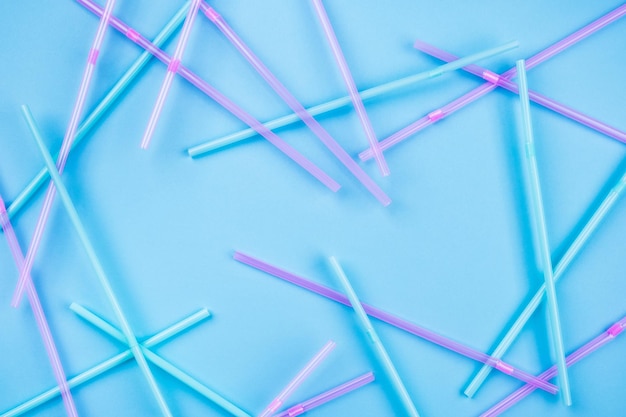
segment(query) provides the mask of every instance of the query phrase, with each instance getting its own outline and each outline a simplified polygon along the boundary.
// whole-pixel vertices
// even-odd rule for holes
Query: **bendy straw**
[[[556,394],[558,390],[556,386],[518,369],[507,363],[452,340],[372,306],[362,302],[364,310],[368,315],[437,345],[479,362],[486,364],[518,380],[532,384],[552,394]],[[347,306],[352,305],[346,296],[334,290],[291,273],[248,255],[235,251],[233,258],[237,261],[327,298]]]
[[[364,374],[318,395],[308,400],[299,403],[290,407],[284,411],[274,415],[274,417],[294,417],[300,415],[324,404],[334,399],[338,398],[355,390],[375,380],[373,372],[369,372]]]
[[[389,169],[383,155],[377,138],[370,120],[360,97],[351,73],[324,7],[321,0],[312,0],[314,8],[317,14],[342,76],[346,85],[354,107],[364,130],[380,172],[384,176],[389,175]]]
[[[66,131],[59,154],[56,167],[61,174],[63,172],[76,134],[76,132],[85,103],[88,89],[94,72],[95,66],[113,8],[115,4],[116,0],[107,0],[97,31],[88,56],[87,62],[69,124]],[[53,182],[50,181],[39,217],[26,256],[23,268],[21,272],[11,304],[15,307],[19,304],[27,278],[30,275],[33,265],[49,215],[56,192]]]
[[[66,375],[61,361],[46,317],[37,292],[30,276],[28,274],[25,288],[33,314],[47,353],[67,414],[71,417],[77,417],[78,415],[74,401],[68,385]],[[17,237],[7,214],[4,200],[0,196],[0,222],[3,231],[18,270],[19,272],[23,268],[24,258]]]
[[[154,133],[155,128],[161,113],[173,80],[179,66],[189,38],[190,33],[198,11],[200,0],[192,0],[192,4],[188,11],[181,33],[180,37],[173,56],[167,68],[167,72],[158,95],[150,118],[140,145],[141,149],[147,149]]]
[[[371,323],[360,301],[346,275],[343,269],[335,257],[330,257],[330,263],[346,294],[356,314],[357,320],[363,333],[371,344],[383,368],[403,406],[408,415],[412,417],[420,417],[413,402],[408,393],[408,392],[378,335]]]
[[[180,333],[186,330],[197,323],[210,317],[210,313],[205,309],[201,309],[195,313],[172,325],[143,342],[143,346],[150,348],[155,346],[177,336]],[[88,382],[107,371],[133,358],[133,352],[129,349],[104,361],[68,380],[68,385],[72,388],[78,387]],[[59,387],[55,387],[44,392],[1,414],[0,417],[16,417],[25,413],[45,403],[54,399],[61,394]]]
[[[567,356],[566,361],[567,367],[571,366],[613,340],[626,329],[626,316],[611,326],[601,334],[571,354]],[[519,389],[481,415],[480,417],[493,417],[499,415],[533,392],[536,388],[530,385],[526,385]],[[558,374],[557,366],[553,366],[538,376],[542,379],[547,381],[553,378]]]
[[[63,183],[50,154],[43,141],[38,128],[28,107],[23,105],[22,111],[37,145],[47,166],[48,170],[65,208],[85,250],[96,275],[115,314],[120,323],[123,332],[130,346],[136,361],[144,376],[164,416],[170,417],[171,413],[165,401],[142,352],[138,345],[137,340],[128,322],[114,293],[109,280],[91,242],[69,195]]]
[[[458,60],[437,67],[433,69],[373,87],[359,92],[360,97],[364,101],[373,99],[394,92],[404,90],[420,82],[442,75],[447,72],[455,70],[477,61],[509,51],[520,44],[516,41],[512,41],[500,46],[469,55]],[[188,148],[187,153],[192,157],[199,157],[215,150],[258,135],[253,129],[248,128],[235,133]],[[351,105],[350,95],[305,109],[310,116],[322,115]],[[301,120],[299,114],[291,114],[263,123],[266,127],[272,130],[291,125]]]
[[[273,145],[312,175],[333,192],[335,192],[340,188],[339,184],[318,167],[285,142],[221,93],[183,65],[179,64],[176,72],[197,88],[256,131]],[[136,44],[149,52],[168,66],[171,61],[170,56],[150,42],[143,36],[116,17],[111,17],[110,22],[111,26],[125,35]],[[103,9],[91,0],[76,0],[82,5],[97,16],[101,15]]]
[[[202,1],[200,8],[209,20],[214,23],[217,27],[231,43],[284,101],[312,131],[319,139],[363,185],[381,204],[386,205],[390,204],[391,200],[384,192],[365,172],[336,141],[305,109],[302,105],[276,77],[233,30],[219,13]]]
[[[380,142],[381,149],[385,150],[401,142],[426,127],[448,116],[497,88],[498,81],[502,79],[512,79],[516,74],[516,68],[514,67],[499,75],[489,72],[485,73],[484,77],[487,82],[440,108],[433,110],[425,116]],[[626,15],[626,4],[617,8],[577,31],[557,42],[526,60],[526,70],[530,69],[551,58],[613,22]],[[371,148],[359,153],[359,157],[363,160],[371,159],[373,155]],[[626,134],[620,138],[615,139],[626,141]]]
[[[328,341],[322,348],[298,373],[278,395],[258,416],[261,417],[268,417],[274,415],[279,408],[283,405],[286,400],[308,377],[322,362],[335,347],[336,343],[333,341]]]
[[[592,234],[597,228],[616,202],[626,187],[626,171],[624,171],[621,177],[606,196],[568,248],[557,264],[554,270],[554,277],[555,283],[560,278],[582,248]],[[542,285],[523,309],[521,307],[515,311],[522,311],[516,319],[492,353],[493,357],[498,358],[502,357],[515,340],[525,325],[542,301],[546,290],[545,284]],[[465,390],[464,394],[471,397],[475,394],[491,371],[491,368],[483,366]]]
[[[145,50],[132,65],[127,70],[89,114],[78,128],[72,145],[72,149],[83,140],[112,105],[116,103],[118,98],[128,89],[131,83],[141,72],[153,55]],[[10,218],[13,218],[21,209],[34,195],[49,177],[48,170],[44,167],[37,174],[18,195],[7,208],[7,212]],[[176,31],[182,23],[189,5],[189,1],[187,1],[162,29],[152,42],[159,47],[170,38]]]
[[[250,415],[225,398],[160,356],[151,351],[146,345],[140,343],[140,347],[148,360],[155,365],[164,370],[190,387],[203,395],[208,399],[233,415],[239,417],[250,417]],[[128,343],[122,333],[108,322],[86,308],[76,303],[72,303],[70,309],[80,317],[106,334],[123,343]]]
[[[567,407],[572,404],[567,367],[565,363],[565,353],[562,336],[562,330],[559,312],[549,244],[538,168],[536,158],[532,120],[530,112],[530,102],[528,96],[528,87],[524,60],[517,60],[516,66],[519,79],[520,101],[522,117],[522,125],[526,166],[529,178],[529,199],[531,203],[532,218],[538,238],[533,241],[534,252],[541,259],[541,268],[544,278],[548,307],[548,328],[551,340],[551,344],[559,372],[559,385],[562,401]]]

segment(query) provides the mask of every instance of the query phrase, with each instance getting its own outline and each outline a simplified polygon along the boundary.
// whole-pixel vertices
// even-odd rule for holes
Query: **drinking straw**
[[[559,371],[559,386],[562,400],[565,406],[571,406],[571,396],[563,343],[561,323],[560,319],[548,237],[538,169],[536,158],[532,122],[530,111],[530,102],[528,96],[528,87],[524,60],[518,60],[516,64],[519,80],[520,100],[523,123],[523,134],[526,166],[529,176],[530,185],[529,196],[533,221],[538,239],[533,241],[533,248],[535,253],[541,260],[540,268],[544,277],[548,306],[548,328],[553,349]]]
[[[184,78],[201,91],[210,97],[227,110],[251,127],[278,149],[307,171],[332,191],[336,192],[341,186],[323,171],[255,119],[247,113],[216,89],[180,63],[177,69],[178,74]],[[169,66],[171,61],[170,56],[150,42],[143,36],[116,17],[111,17],[110,22],[111,26],[122,33],[139,46],[145,49],[164,63]],[[77,0],[77,2],[96,15],[101,16],[102,8],[91,0]]]
[[[153,352],[143,344],[139,345],[148,360],[160,368],[177,378],[196,391],[201,393],[208,399],[235,416],[242,417],[250,417],[250,415],[219,394],[207,387],[203,384],[168,361]],[[128,343],[123,335],[119,330],[97,315],[86,308],[76,303],[72,303],[70,309],[80,317],[106,334],[123,343]]]
[[[58,385],[67,414],[71,417],[77,417],[78,415],[74,401],[67,382],[67,378],[64,370],[46,317],[37,292],[29,274],[25,286],[28,299],[38,328],[41,336]],[[23,267],[24,257],[6,210],[4,201],[0,195],[0,224],[19,272]]]
[[[542,94],[529,90],[529,96],[530,100],[542,106],[581,124],[617,140],[622,142],[626,142],[626,133],[607,124],[558,102]],[[462,68],[467,72],[483,79],[488,78],[492,79],[497,86],[519,95],[517,84],[490,71],[477,65],[469,65]],[[417,40],[414,45],[415,48],[427,54],[447,62],[457,59],[455,55],[449,53],[442,50],[423,41]]]
[[[406,139],[424,128],[464,107],[495,89],[501,79],[512,79],[516,74],[516,68],[514,67],[499,75],[488,72],[484,75],[487,82],[444,106],[432,111],[425,116],[380,142],[381,149],[385,150]],[[626,11],[626,3],[570,35],[557,42],[526,60],[526,69],[528,70],[551,58],[625,15]],[[373,154],[370,148],[358,154],[363,161],[372,158]]]
[[[301,402],[274,416],[275,417],[295,417],[322,405],[332,400],[342,396],[371,382],[375,379],[373,372],[369,372],[344,383],[336,387],[322,393],[308,400]]]
[[[104,12],[100,20],[96,35],[92,44],[70,121],[65,134],[59,154],[56,167],[61,174],[63,172],[75,137],[80,117],[82,113],[86,99],[87,92],[94,72],[95,66],[104,37],[105,32],[116,0],[107,0]],[[49,186],[44,201],[33,235],[12,301],[11,303],[13,307],[17,307],[22,296],[25,284],[28,276],[31,272],[35,256],[38,250],[56,192],[53,182],[49,182]]]
[[[315,10],[317,14],[342,76],[346,85],[354,107],[364,130],[380,171],[383,176],[388,176],[390,172],[379,145],[379,143],[368,115],[360,97],[351,73],[346,61],[331,24],[321,0],[312,0]]]
[[[623,332],[626,327],[626,317],[614,324],[601,334],[571,354],[567,356],[566,361],[567,367],[571,366],[592,353],[601,347],[614,340],[617,336]],[[499,415],[533,392],[536,388],[526,385],[513,393],[481,415],[481,417],[491,417]],[[557,367],[554,365],[539,375],[540,378],[547,381],[555,377],[559,372]]]
[[[420,417],[413,402],[408,393],[408,392],[378,335],[371,323],[360,301],[346,275],[343,269],[335,257],[330,257],[330,262],[335,274],[338,278],[356,314],[357,319],[362,331],[368,339],[374,349],[380,363],[391,382],[393,388],[398,396],[408,415],[414,417]]]
[[[271,87],[312,131],[319,139],[363,185],[375,198],[385,206],[389,205],[391,200],[384,192],[365,172],[336,141],[305,109],[302,105],[253,52],[227,23],[219,13],[203,1],[200,7],[203,12],[217,27],[232,44],[263,78]]]
[[[405,320],[365,303],[361,303],[367,314],[400,329],[447,349],[474,360],[488,365],[512,377],[534,385],[552,394],[556,394],[558,390],[556,386],[518,369],[507,363],[440,335],[432,331]],[[327,298],[350,307],[352,305],[346,296],[327,287],[296,275],[240,252],[236,251],[233,258],[237,261]]]
[[[115,84],[84,120],[77,130],[72,145],[72,149],[81,142],[106,112],[129,87],[131,82],[139,75],[152,56],[149,52],[144,51]],[[49,177],[47,169],[44,166],[11,203],[7,209],[8,217],[13,218],[21,209],[34,195]],[[169,39],[182,23],[189,5],[189,1],[186,1],[184,5],[179,10],[152,41],[155,45],[160,46]],[[132,32],[126,35],[131,36]]]
[[[335,347],[336,343],[332,340],[327,342],[319,352],[308,362],[279,394],[259,415],[259,417],[268,417],[272,415],[283,405],[286,400],[306,379],[321,363]]]
[[[147,381],[163,415],[167,417],[172,415],[157,385],[153,375],[140,348],[138,347],[137,340],[129,324],[113,291],[108,278],[83,225],[57,169],[45,144],[28,106],[22,106],[22,111],[34,138],[47,166],[48,170],[65,208],[85,250],[96,275],[114,312],[120,323],[124,334],[130,346],[137,363]]]
[[[418,83],[441,75],[447,72],[461,68],[471,63],[509,51],[519,45],[518,41],[513,41],[500,46],[469,55],[456,61],[439,66],[433,69],[409,76],[358,92],[363,101],[374,99],[386,94],[405,89]],[[188,148],[187,153],[192,157],[199,157],[219,148],[224,147],[258,135],[253,129],[248,128],[232,134]],[[322,115],[352,105],[349,95],[305,109],[310,116]],[[299,114],[291,114],[263,123],[268,128],[274,130],[282,127],[291,125],[301,120]]]
[[[200,0],[192,0],[192,4],[188,11],[174,55],[168,66],[167,71],[156,101],[146,129],[140,145],[142,149],[147,149],[151,140],[166,99],[176,72],[179,65],[182,59],[184,51],[188,42],[189,36],[199,8]]]
[[[98,364],[67,381],[69,385],[72,389],[88,382],[107,371],[133,358],[133,352],[129,349]],[[166,341],[201,321],[210,317],[209,311],[205,309],[201,310],[158,333],[144,342],[143,345],[149,348]],[[54,387],[0,415],[0,417],[15,417],[23,414],[57,397],[60,393],[60,387]]]

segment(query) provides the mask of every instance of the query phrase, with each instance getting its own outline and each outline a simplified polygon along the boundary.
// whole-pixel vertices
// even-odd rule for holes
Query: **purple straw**
[[[73,417],[77,417],[78,415],[75,405],[59,355],[50,329],[38,295],[29,274],[26,281],[25,288],[32,310],[55,376],[63,401],[68,416]],[[4,200],[0,196],[0,222],[13,257],[19,271],[23,270],[24,258],[15,233],[6,210]]]
[[[363,170],[323,127],[316,120],[252,51],[222,17],[219,13],[203,1],[200,6],[203,12],[217,27],[232,44],[266,81],[272,88],[312,131],[320,140],[340,161],[366,188],[380,202],[385,206],[389,205],[391,200],[384,192]]]
[[[499,76],[490,71],[480,75],[488,81],[482,85],[444,106],[431,112],[427,115],[380,142],[381,149],[385,150],[399,143],[431,124],[451,114],[490,92],[497,87],[502,79],[511,79],[518,73],[514,67]],[[617,8],[586,26],[545,49],[537,54],[526,60],[527,70],[535,67],[599,30],[622,17],[626,14],[626,4]],[[360,160],[368,160],[374,156],[371,148],[359,153]],[[621,140],[626,139],[622,135],[622,139],[615,138]]]
[[[116,0],[107,0],[104,12],[101,17],[97,32],[90,50],[78,94],[71,117],[59,154],[56,165],[60,174],[63,173],[76,133],[81,115],[85,104],[87,92],[94,72],[95,66],[104,37],[105,32]],[[17,307],[22,296],[27,279],[31,272],[35,256],[38,250],[45,227],[47,222],[54,198],[56,194],[56,189],[52,181],[50,181],[45,198],[26,257],[11,303],[12,307]]]
[[[569,367],[582,359],[601,347],[615,339],[619,334],[623,332],[626,327],[626,317],[614,324],[601,334],[571,354],[566,357],[566,365]],[[518,402],[532,393],[536,388],[530,385],[526,385],[519,389],[481,415],[480,417],[490,417],[498,415],[510,408]],[[538,376],[543,380],[548,381],[556,376],[559,372],[555,364]]]
[[[323,171],[254,118],[239,107],[224,95],[186,67],[181,64],[177,66],[177,73],[253,129],[286,155],[334,192],[341,188],[339,184]],[[109,22],[112,27],[128,37],[132,41],[152,54],[158,59],[169,66],[172,61],[171,57],[129,26],[116,17],[111,17]],[[76,1],[97,16],[102,16],[102,8],[91,0],[78,0]]]
[[[558,390],[556,386],[518,369],[500,360],[466,346],[460,343],[439,335],[431,331],[362,302],[363,308],[367,314],[400,329],[408,332],[447,349],[469,358],[488,365],[504,373],[524,382],[531,384],[552,394],[556,394]],[[237,261],[325,297],[350,307],[351,303],[346,296],[325,286],[318,284],[266,263],[243,253],[236,251],[233,257]]]

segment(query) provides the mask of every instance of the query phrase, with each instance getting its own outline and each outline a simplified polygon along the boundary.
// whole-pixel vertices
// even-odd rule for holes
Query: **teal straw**
[[[555,284],[543,204],[538,170],[535,152],[527,80],[524,60],[518,60],[516,64],[519,80],[520,99],[523,121],[523,129],[525,140],[525,158],[530,178],[530,198],[532,206],[532,212],[538,236],[538,242],[534,242],[534,251],[540,255],[542,273],[543,271],[548,304],[548,327],[559,373],[559,386],[563,404],[569,407],[572,403],[561,328]]]
[[[201,321],[210,317],[209,311],[205,309],[201,310],[158,333],[144,342],[144,346],[149,348],[153,347],[170,339]],[[133,358],[132,350],[128,350],[98,364],[97,365],[67,381],[69,387],[74,388],[86,383],[107,371]],[[60,388],[56,386],[0,415],[0,417],[15,417],[23,414],[59,396],[60,394]]]
[[[361,91],[359,94],[362,100],[369,100],[395,91],[404,89],[419,82],[439,76],[447,72],[459,69],[469,64],[503,53],[519,46],[518,41],[513,41],[506,44],[464,57],[446,64],[437,67],[431,70],[423,72]],[[192,157],[199,157],[212,151],[235,143],[256,136],[257,132],[252,129],[248,128],[227,136],[206,142],[189,148],[186,152]],[[352,102],[350,96],[346,96],[305,109],[312,116],[320,115],[351,106]],[[301,118],[294,113],[263,123],[266,128],[273,130],[300,122]]]
[[[621,178],[608,194],[569,247],[554,269],[554,281],[557,282],[582,248],[610,210],[626,187],[626,171],[624,171]],[[491,354],[493,358],[500,359],[506,352],[515,340],[527,322],[541,303],[546,290],[545,282],[537,291]],[[487,366],[483,366],[473,379],[463,393],[470,398],[474,396],[491,371],[491,367]]]
[[[93,129],[96,124],[104,115],[107,110],[116,102],[120,95],[128,89],[130,84],[139,74],[152,57],[151,52],[145,51],[139,57],[127,70],[95,108],[84,120],[77,130],[72,149]],[[11,203],[7,209],[9,218],[13,218],[34,195],[49,178],[49,174],[47,168],[43,167],[38,173],[18,195]],[[179,11],[175,14],[154,39],[153,43],[158,46],[163,45],[175,32],[180,26],[185,18],[186,12],[190,5],[190,1],[186,1]]]
[[[226,399],[174,365],[153,352],[144,344],[139,345],[147,359],[154,364],[187,385],[230,413],[235,416],[242,417],[250,417],[250,415]],[[123,343],[127,343],[126,339],[121,332],[103,319],[84,307],[76,303],[72,303],[70,309],[80,317],[106,334]]]
[[[339,279],[356,314],[358,323],[375,350],[380,362],[391,381],[392,385],[395,390],[408,414],[413,417],[420,417],[402,381],[385,348],[370,321],[361,303],[343,270],[335,257],[330,257],[330,263],[336,275]]]
[[[138,365],[147,381],[163,415],[167,417],[171,417],[171,413],[157,385],[153,375],[138,344],[137,340],[127,320],[113,291],[108,278],[96,253],[70,197],[47,148],[44,143],[38,128],[28,106],[23,105],[22,110],[25,118],[44,159],[51,177],[65,208],[86,252],[98,279],[121,325],[122,329]]]

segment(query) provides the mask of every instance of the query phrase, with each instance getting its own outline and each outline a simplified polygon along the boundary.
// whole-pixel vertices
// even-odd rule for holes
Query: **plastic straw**
[[[626,318],[623,319],[613,325],[603,333],[586,344],[571,354],[567,356],[566,361],[567,367],[571,366],[606,344],[614,340],[619,334],[623,332],[626,327]],[[536,388],[526,385],[513,393],[481,415],[481,417],[491,417],[499,415],[533,392]],[[556,366],[553,366],[538,376],[547,381],[553,378],[558,374],[558,370]]]
[[[365,172],[336,141],[305,109],[302,105],[273,74],[226,22],[219,13],[202,1],[201,8],[203,12],[216,26],[241,54],[254,68],[272,88],[311,130],[319,139],[340,161],[365,187],[384,206],[390,205],[391,200],[384,192]]]
[[[189,36],[199,8],[200,0],[192,0],[192,4],[188,11],[174,55],[168,66],[167,71],[156,101],[146,129],[140,145],[142,149],[147,149],[151,140],[173,80],[182,59],[184,51],[188,42]]]
[[[46,317],[37,292],[29,274],[25,286],[31,308],[53,370],[63,401],[68,416],[75,417],[78,415],[74,401],[68,385],[66,375],[64,370]],[[6,211],[4,200],[0,196],[0,223],[18,270],[21,271],[23,267],[24,257],[13,228]]]
[[[383,176],[388,176],[390,172],[381,150],[378,140],[357,89],[351,73],[321,0],[311,0],[319,19],[343,78],[346,85],[353,104],[366,135],[379,169]]]
[[[355,390],[375,380],[373,372],[369,372],[362,375],[316,396],[310,399],[297,404],[282,412],[275,415],[274,417],[295,417],[322,405],[334,399],[338,398]]]
[[[259,415],[259,417],[267,417],[272,415],[283,405],[286,400],[306,379],[321,363],[335,347],[336,343],[333,341],[328,341],[323,347],[299,372],[279,394]]]
[[[362,302],[363,308],[368,315],[437,345],[479,362],[484,363],[514,378],[534,385],[552,394],[556,394],[558,390],[556,386],[518,369],[507,363],[440,335],[434,332],[400,318]],[[329,288],[296,275],[240,252],[235,252],[233,258],[237,261],[327,298],[350,307],[352,305],[346,296]]]
[[[626,142],[626,133],[594,118],[586,115],[554,100],[534,91],[529,90],[529,96],[530,100],[542,106],[610,137],[622,142]],[[467,72],[484,79],[490,77],[494,80],[498,87],[501,87],[518,95],[519,93],[517,84],[477,65],[469,65],[463,68]],[[450,61],[455,62],[456,56],[419,40],[415,42],[414,47],[425,53],[447,62]]]
[[[524,60],[518,60],[516,64],[519,80],[520,100],[523,124],[525,159],[529,176],[530,186],[529,198],[532,206],[531,211],[538,239],[533,241],[534,252],[541,260],[541,268],[544,277],[548,306],[548,327],[559,373],[559,386],[562,400],[565,406],[571,406],[571,397],[567,367],[565,361],[565,353],[562,336],[562,330],[559,312],[549,244],[539,175],[535,152],[534,138],[528,93],[528,87]]]
[[[96,106],[77,129],[74,140],[72,144],[72,149],[86,137],[100,119],[104,116],[106,112],[129,87],[131,82],[139,75],[144,67],[153,56],[149,52],[145,51],[139,57],[127,70],[100,102]],[[47,168],[43,167],[37,174],[9,205],[7,212],[12,219],[33,196],[49,177]],[[160,46],[169,39],[182,23],[189,5],[189,1],[187,1],[162,29],[152,42],[156,45]]]
[[[462,108],[495,89],[501,79],[512,79],[516,74],[516,69],[513,67],[499,76],[490,72],[485,75],[486,83],[442,107],[431,112],[427,115],[380,142],[381,149],[385,150],[401,142],[424,128]],[[624,16],[626,12],[626,5],[622,5],[598,19],[526,60],[526,69],[528,70],[542,63],[613,22]],[[363,160],[371,159],[373,155],[371,148],[359,153],[359,157]]]
[[[137,345],[137,340],[129,324],[113,291],[108,278],[96,253],[79,216],[63,183],[50,154],[45,145],[28,106],[22,106],[22,111],[37,145],[44,159],[53,182],[60,196],[64,206],[77,233],[108,300],[120,323],[125,336],[130,346],[137,363],[147,381],[163,415],[169,417],[171,413],[159,389],[143,354]]]
[[[104,12],[101,18],[96,35],[89,53],[86,65],[70,121],[65,134],[59,154],[56,166],[60,174],[64,171],[65,165],[75,137],[80,117],[83,111],[87,93],[94,72],[95,66],[104,37],[105,32],[116,0],[107,0]],[[11,302],[12,306],[17,307],[22,296],[27,277],[30,275],[35,257],[39,247],[41,240],[49,215],[56,192],[54,184],[50,182],[25,260],[14,295]]]
[[[359,95],[363,101],[373,99],[396,91],[403,90],[420,82],[463,67],[473,62],[506,52],[518,46],[518,41],[513,41],[506,44],[480,52],[440,66],[436,68],[361,91]],[[224,147],[258,135],[253,129],[248,128],[232,134],[188,148],[187,153],[192,157],[199,157],[219,148]],[[350,95],[305,109],[312,116],[322,115],[351,105]],[[301,120],[298,114],[291,114],[263,123],[268,128],[274,130],[282,127],[291,125]]]
[[[187,385],[203,395],[208,399],[235,416],[242,417],[247,417],[251,416],[232,403],[191,376],[153,352],[142,343],[140,347],[146,357],[149,361],[185,383]],[[70,309],[80,317],[106,334],[123,343],[127,343],[126,339],[122,333],[109,323],[84,307],[76,303],[72,303]]]
[[[330,260],[331,265],[343,288],[356,314],[357,320],[363,332],[373,347],[379,361],[391,382],[393,388],[398,396],[408,415],[414,417],[420,417],[409,394],[383,344],[371,323],[359,299],[341,266],[335,257],[331,257]]]
[[[201,91],[210,97],[227,110],[251,127],[278,149],[316,178],[332,191],[336,192],[341,186],[323,171],[255,119],[239,107],[220,92],[180,63],[177,72],[184,78]],[[143,36],[116,17],[111,17],[110,22],[111,26],[126,36],[139,46],[145,49],[164,63],[169,66],[171,61],[170,56],[150,42]],[[91,0],[78,0],[76,1],[97,16],[101,15],[103,9]]]
[[[68,384],[72,389],[88,382],[107,371],[133,358],[132,351],[129,349],[117,355],[94,366],[69,380]],[[210,317],[210,313],[206,309],[202,309],[192,315],[169,327],[150,338],[144,342],[144,346],[150,348],[162,343],[184,331],[200,321]],[[0,415],[0,417],[15,417],[23,414],[43,404],[56,398],[60,393],[59,387],[55,387],[23,403]]]

